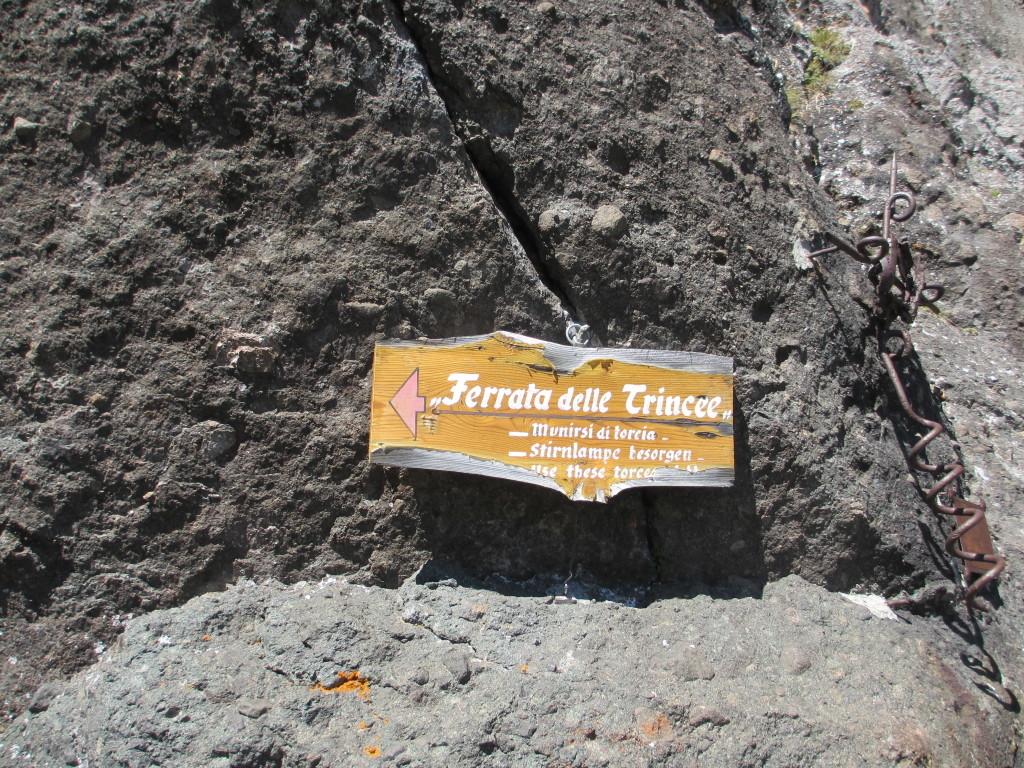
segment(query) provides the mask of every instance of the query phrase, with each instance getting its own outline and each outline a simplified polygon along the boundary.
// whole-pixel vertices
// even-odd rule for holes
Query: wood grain
[[[559,490],[572,499],[604,501],[624,489],[648,485],[727,486],[734,482],[732,366],[731,358],[683,352],[565,347],[514,334],[496,333],[489,336],[416,342],[380,342],[375,351],[369,458],[375,463],[473,473],[528,482]]]

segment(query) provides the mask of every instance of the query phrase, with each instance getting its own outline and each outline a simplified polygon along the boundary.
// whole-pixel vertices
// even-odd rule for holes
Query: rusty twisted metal
[[[897,161],[894,153],[891,166],[889,196],[884,210],[882,235],[867,236],[852,244],[833,234],[824,235],[833,245],[810,254],[812,258],[840,251],[869,266],[868,275],[875,287],[876,299],[875,312],[879,330],[879,352],[902,409],[908,418],[927,431],[908,452],[908,463],[912,469],[933,476],[932,486],[922,490],[926,504],[936,513],[955,517],[958,525],[945,539],[945,550],[951,555],[964,563],[967,606],[974,609],[986,610],[977,600],[977,595],[1005,569],[1005,558],[994,553],[985,516],[986,502],[964,500],[963,480],[964,466],[957,456],[951,463],[931,464],[926,459],[926,448],[946,430],[941,423],[927,419],[914,410],[895,361],[910,354],[914,347],[906,331],[890,329],[897,318],[908,324],[913,322],[921,305],[930,305],[942,297],[944,290],[942,285],[925,283],[921,263],[915,264],[909,247],[892,234],[892,223],[906,221],[916,212],[916,202],[911,192],[897,192]]]

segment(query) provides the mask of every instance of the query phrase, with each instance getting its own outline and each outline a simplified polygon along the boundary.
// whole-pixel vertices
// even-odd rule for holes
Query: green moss
[[[836,30],[826,27],[820,27],[812,31],[809,38],[813,48],[812,58],[809,67],[817,61],[819,67],[827,71],[833,69],[843,62],[850,52],[851,47]]]
[[[809,98],[825,95],[829,92],[832,84],[832,79],[826,71],[816,71],[812,72],[809,70],[805,73],[804,90]]]
[[[809,37],[812,47],[812,54],[805,71],[804,87],[809,96],[827,94],[831,84],[831,79],[828,73],[844,61],[850,52],[851,48],[837,31],[824,27],[819,27],[812,31]]]
[[[854,111],[861,109],[865,106],[863,102],[859,99],[855,98],[848,102],[847,107],[849,110]]]
[[[786,90],[786,96],[791,112],[794,116],[798,116],[802,113],[806,103],[806,96],[803,87],[793,87]]]
[[[851,47],[843,38],[839,32],[828,27],[818,27],[810,33],[809,38],[812,45],[812,53],[804,72],[804,79],[801,87],[787,90],[787,97],[794,117],[800,117],[808,102],[829,92],[832,82],[829,72],[842,63],[851,51]],[[850,102],[849,108],[854,109],[864,106],[858,99]]]

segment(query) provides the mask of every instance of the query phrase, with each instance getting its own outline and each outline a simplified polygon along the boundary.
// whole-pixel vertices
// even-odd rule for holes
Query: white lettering
[[[544,411],[549,410],[551,398],[553,393],[551,389],[547,389],[538,391],[534,406],[538,410],[542,410]]]
[[[571,404],[574,391],[574,387],[569,387],[567,391],[558,399],[557,404],[558,409],[564,411],[568,411],[572,410]]]
[[[467,382],[475,381],[479,378],[479,374],[457,373],[453,373],[447,379],[456,383],[452,388],[450,396],[442,399],[442,403],[449,406],[453,406],[461,400],[462,396],[467,390]]]
[[[488,403],[491,396],[498,393],[498,388],[492,387],[484,387],[483,399],[481,403],[481,407],[488,407]]]
[[[625,405],[627,411],[633,415],[639,414],[641,410],[638,406],[634,405],[634,399],[636,395],[646,391],[646,385],[624,384],[622,390],[623,392],[628,393],[627,399]]]
[[[525,393],[525,401],[518,407],[529,409],[532,405],[532,400],[537,391],[536,387],[531,381]]]
[[[606,469],[603,467],[598,468],[594,467],[585,467],[578,465],[570,464],[567,468],[567,477],[571,479],[603,479],[606,475]]]
[[[497,409],[501,408],[501,404],[505,397],[512,394],[512,389],[508,388],[500,388],[497,392],[495,403],[494,407]]]

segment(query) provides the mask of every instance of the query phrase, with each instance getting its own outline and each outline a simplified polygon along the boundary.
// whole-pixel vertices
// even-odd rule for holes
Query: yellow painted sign
[[[529,482],[559,490],[573,499],[602,501],[627,488],[658,485],[679,486],[732,486],[734,475],[732,358],[673,351],[566,347],[506,332],[485,336],[454,339],[379,343],[375,350],[370,436],[370,461],[381,464],[465,472]]]

